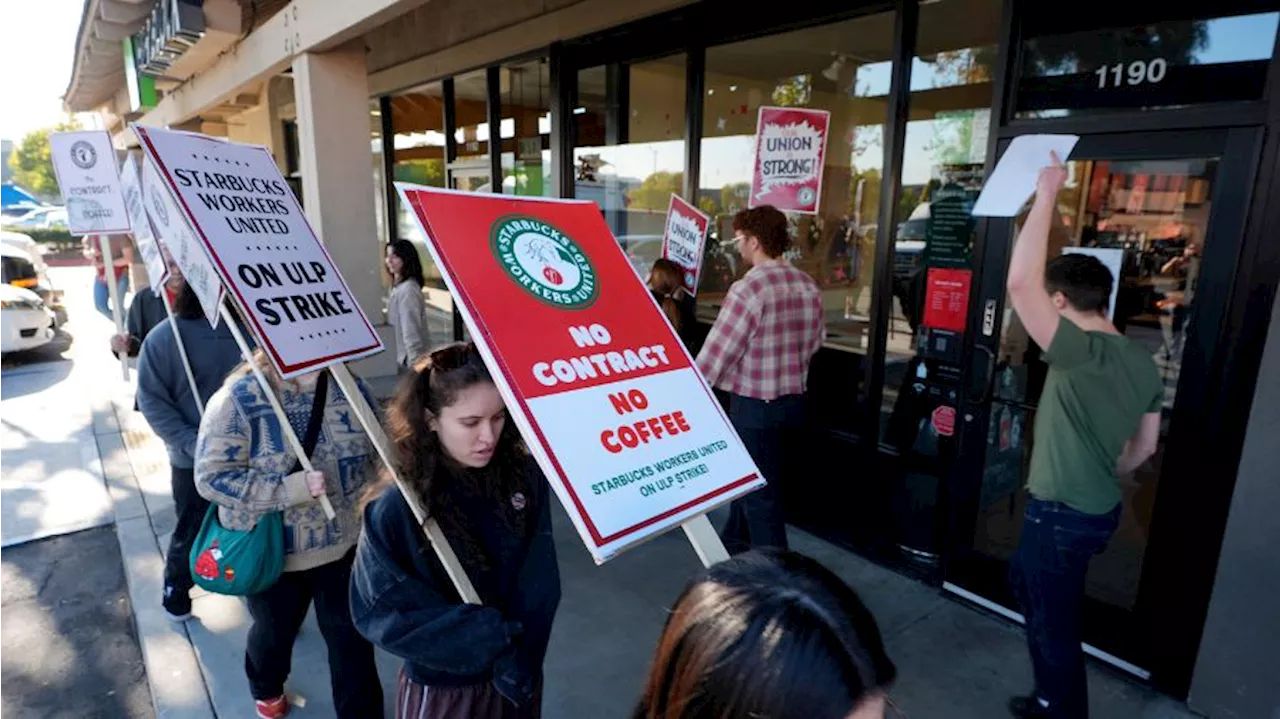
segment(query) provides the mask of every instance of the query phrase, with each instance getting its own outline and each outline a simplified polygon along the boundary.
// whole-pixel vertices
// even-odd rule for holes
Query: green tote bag
[[[210,504],[189,555],[189,567],[195,584],[210,592],[228,595],[250,595],[265,591],[276,582],[283,571],[285,558],[283,512],[271,512],[261,517],[252,529],[245,531],[227,530],[218,519],[218,504]],[[322,371],[317,384],[303,447],[308,456],[314,451],[323,417],[327,393],[327,372]],[[290,473],[299,471],[302,463],[296,462]]]

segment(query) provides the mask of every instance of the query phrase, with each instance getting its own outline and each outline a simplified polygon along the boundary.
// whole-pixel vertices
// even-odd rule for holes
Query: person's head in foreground
[[[763,262],[781,257],[790,245],[789,224],[784,213],[772,206],[767,205],[739,211],[733,219],[734,238],[738,252],[745,261],[753,266]]]
[[[770,549],[750,551],[708,568],[684,590],[668,618],[634,719],[882,719],[885,710],[886,692],[897,671],[886,654],[877,624],[856,593],[833,573],[811,558],[787,551]]]
[[[1045,287],[1060,315],[1079,324],[1079,319],[1095,316],[1107,317],[1113,280],[1110,270],[1095,256],[1069,253],[1051,259],[1045,266]]]

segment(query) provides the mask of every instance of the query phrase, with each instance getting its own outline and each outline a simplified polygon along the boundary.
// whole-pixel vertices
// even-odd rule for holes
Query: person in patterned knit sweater
[[[252,621],[244,665],[259,718],[276,719],[289,713],[283,685],[290,672],[292,647],[309,606],[314,600],[317,620],[329,650],[332,694],[338,718],[382,716],[382,692],[374,661],[373,646],[353,628],[347,590],[360,526],[356,508],[360,497],[375,474],[373,449],[350,404],[338,387],[327,388],[323,422],[311,459],[315,472],[293,471],[296,459],[262,388],[246,363],[233,372],[208,404],[200,426],[195,463],[195,481],[198,494],[219,506],[219,520],[228,530],[249,530],[264,514],[283,512],[285,559],[284,572],[273,587],[246,598]],[[319,371],[281,382],[259,349],[253,359],[272,382],[297,437],[304,437],[316,394]],[[338,516],[328,521],[318,499],[327,496]],[[362,382],[361,391],[374,407],[369,392]]]

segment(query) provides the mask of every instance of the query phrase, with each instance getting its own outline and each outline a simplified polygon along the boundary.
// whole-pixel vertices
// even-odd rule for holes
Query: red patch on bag
[[[211,581],[217,579],[219,574],[218,562],[222,557],[222,553],[218,546],[216,539],[207,549],[200,553],[197,559],[194,570],[196,575],[203,579]]]
[[[234,581],[235,577],[235,570],[231,567],[226,567],[224,571],[224,577],[226,581],[230,582]]]

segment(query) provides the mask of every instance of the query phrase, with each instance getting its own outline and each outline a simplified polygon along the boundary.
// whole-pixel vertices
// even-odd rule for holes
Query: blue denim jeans
[[[732,554],[763,546],[787,548],[787,541],[784,516],[777,487],[783,479],[787,446],[794,441],[793,432],[803,424],[804,399],[802,395],[787,395],[768,401],[730,394],[728,416],[750,455],[766,480],[767,485],[731,503],[729,518],[721,533],[726,549]]]
[[[110,302],[110,288],[103,279],[94,278],[94,302],[97,310],[114,323],[114,318]],[[122,322],[125,318],[126,310],[123,302],[129,285],[129,278],[127,273],[122,272],[117,279],[118,297],[121,303],[120,311]]]
[[[1010,567],[1010,579],[1014,592],[1022,607],[1036,684],[1035,695],[1049,703],[1049,715],[1055,719],[1084,719],[1087,715],[1087,683],[1082,642],[1082,611],[1087,570],[1092,557],[1104,549],[1116,529],[1121,509],[1119,505],[1107,514],[1096,515],[1080,512],[1064,504],[1032,498],[1026,507],[1020,542]]]

